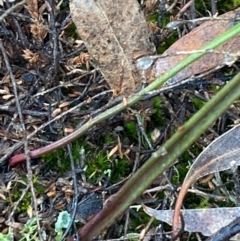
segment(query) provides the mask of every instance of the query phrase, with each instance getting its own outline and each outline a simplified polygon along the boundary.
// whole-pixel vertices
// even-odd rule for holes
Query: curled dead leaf
[[[157,78],[161,76],[168,71],[178,64],[183,60],[188,57],[190,53],[196,52],[200,50],[203,46],[210,42],[215,38],[219,36],[229,29],[234,26],[236,22],[235,19],[240,13],[240,7],[234,10],[221,15],[217,18],[205,22],[200,25],[174,43],[171,47],[164,52],[161,57],[156,60],[151,72],[150,80],[153,81]],[[216,67],[224,65],[230,65],[234,63],[239,57],[239,52],[240,36],[236,36],[224,44],[220,46],[214,50],[210,50],[201,58],[193,63],[170,79],[166,84],[171,85],[179,82],[183,80],[207,71]]]
[[[213,141],[198,157],[192,165],[189,170],[185,178],[180,192],[177,200],[174,213],[173,224],[173,230],[175,231],[179,224],[180,208],[181,210],[182,203],[187,191],[193,183],[194,183],[199,179],[207,175],[229,169],[234,168],[240,165],[240,161],[239,157],[240,153],[240,123],[233,128],[222,135]]]

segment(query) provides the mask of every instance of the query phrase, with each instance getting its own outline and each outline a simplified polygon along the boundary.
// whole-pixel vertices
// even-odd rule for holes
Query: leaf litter
[[[240,161],[239,157],[240,153],[240,125],[238,124],[215,140],[209,145],[204,150],[197,158],[190,168],[182,185],[181,191],[179,193],[175,210],[157,210],[143,205],[143,210],[149,215],[156,218],[157,220],[165,222],[171,225],[179,225],[172,228],[175,230],[181,227],[181,221],[179,220],[177,215],[181,214],[183,216],[184,224],[184,230],[190,232],[200,232],[206,236],[211,236],[224,227],[228,225],[240,216],[240,207],[226,207],[198,209],[179,209],[187,192],[188,188],[198,180],[203,177],[209,174],[235,168],[240,165]],[[174,217],[177,221],[175,223]]]
[[[213,18],[213,20],[209,20],[203,23],[185,35],[177,41],[158,58],[152,68],[151,74],[150,81],[153,81],[157,78],[161,76],[179,63],[184,59],[191,53],[197,52],[205,45],[211,41],[218,36],[219,36],[236,24],[236,20],[235,19],[239,17],[240,8],[233,10],[221,15],[217,18]],[[239,48],[240,36],[236,36],[226,43],[220,46],[214,50],[209,50],[203,57],[196,61],[167,81],[166,85],[173,85],[183,80],[199,74],[219,66],[229,65],[230,67],[239,57]]]
[[[93,62],[82,41],[77,38],[72,30],[72,23],[68,16],[69,10],[64,8],[65,0],[60,8],[43,1],[30,1],[12,15],[5,19],[6,29],[2,24],[0,33],[9,58],[12,70],[19,88],[21,106],[27,130],[29,150],[33,150],[53,142],[62,137],[64,130],[74,131],[75,123],[81,120],[86,121],[88,116],[104,110],[106,104],[112,97],[111,92],[100,74],[94,69]],[[9,73],[5,69],[4,62],[2,62],[0,73],[3,77],[0,83],[1,91],[0,117],[2,122],[0,127],[1,147],[2,172],[4,185],[1,189],[0,195],[5,206],[1,215],[1,232],[6,233],[8,228],[5,222],[12,207],[21,207],[21,200],[17,196],[19,189],[19,183],[25,185],[23,181],[27,175],[24,164],[18,165],[5,173],[4,156],[21,151],[22,131],[16,111],[14,99],[19,97],[13,95]],[[33,164],[37,163],[37,171],[33,174],[39,177],[37,183],[45,190],[43,195],[36,186],[37,197],[43,197],[38,207],[42,215],[49,214],[48,203],[53,203],[50,218],[43,218],[47,232],[51,230],[55,221],[56,215],[61,210],[67,210],[66,206],[72,201],[76,190],[80,190],[81,197],[90,193],[99,194],[102,189],[112,194],[122,185],[111,186],[103,189],[109,184],[109,180],[90,183],[89,176],[82,172],[82,167],[77,168],[79,180],[77,188],[73,187],[72,179],[74,171],[69,174],[56,172],[51,168],[47,168],[47,163],[53,163],[54,167],[63,164],[66,154],[63,149],[61,153],[54,153],[55,159],[51,157],[43,157],[39,160],[33,160]],[[140,144],[129,139],[123,144],[124,123],[130,120],[137,126],[130,114],[125,112],[126,121],[119,116],[99,125],[89,132],[84,140],[93,148],[92,153],[96,158],[100,149],[106,150],[110,154],[109,158],[110,168],[119,164],[122,155],[127,157],[132,166],[134,159],[133,173],[150,151]],[[138,62],[141,73],[137,73],[140,81],[132,80],[124,83],[121,75],[126,71],[122,62],[115,68],[119,70],[109,83],[110,87],[118,92],[131,93],[142,84],[143,77],[142,73],[150,68],[158,56],[142,62],[137,60],[141,57],[153,54],[155,50],[152,44],[148,45],[150,33],[145,21],[138,12],[139,6],[131,1],[118,4],[120,13],[124,12],[125,5],[134,13],[140,26],[130,24],[124,25],[124,35],[128,36],[135,30],[128,27],[136,28],[145,35],[133,40],[138,50],[129,50],[123,49],[123,59],[127,57],[129,62],[133,60],[133,73]],[[35,212],[30,202],[26,207],[26,212],[14,213],[15,223],[22,227]],[[101,205],[98,198],[93,195],[93,201],[100,204],[96,209],[91,209],[92,203],[76,205],[80,218],[86,210],[92,212],[84,216],[83,222],[100,209]],[[172,103],[163,109],[166,116],[173,116],[167,111],[172,108],[172,112],[178,113],[184,103],[175,93],[172,98],[168,98]],[[158,129],[159,134],[156,138],[154,145],[160,145],[169,135],[169,124]],[[138,140],[142,139],[146,126],[152,125],[151,116],[143,116],[144,122],[140,128],[142,133],[138,135]],[[117,48],[116,53],[124,44],[107,45],[104,38],[94,26],[97,35],[94,41],[101,36],[99,43],[105,43],[105,47]],[[115,140],[102,146],[97,138],[107,133]],[[15,37],[12,22],[15,15],[21,30]],[[177,123],[184,121],[184,115],[172,123],[170,118],[165,120],[177,128]],[[101,3],[100,16],[107,12],[104,3],[100,1],[93,1]],[[161,185],[167,181],[160,176],[154,185]],[[96,167],[92,173],[100,178],[101,168]],[[121,131],[115,132],[111,127],[116,125],[122,127]],[[143,48],[139,51],[139,42],[146,44],[147,52]],[[158,198],[149,197],[145,192],[143,198],[147,197],[152,201]],[[13,198],[13,202],[9,204],[4,201]],[[85,21],[95,21],[90,16]],[[141,111],[152,106],[141,107]],[[152,1],[155,9],[157,1]],[[30,195],[26,187],[26,196]],[[120,179],[125,182],[123,174]],[[74,143],[71,147],[75,152]],[[54,35],[55,30],[60,35]],[[131,227],[126,221],[126,227]],[[133,51],[134,55],[127,55]],[[131,15],[125,15],[126,19]],[[60,51],[54,52],[54,48]],[[173,118],[179,118],[175,114]],[[89,164],[88,168],[94,168]],[[59,13],[59,9],[64,12]],[[64,178],[59,178],[62,174]],[[16,236],[17,241],[20,236]]]
[[[176,230],[179,225],[179,216],[181,211],[180,209],[182,205],[183,200],[187,192],[191,185],[195,183],[200,178],[209,174],[235,168],[240,165],[240,157],[239,159],[240,151],[240,123],[233,128],[228,131],[213,141],[197,158],[191,166],[185,178],[176,202],[173,221],[173,230]],[[227,219],[230,214],[231,217],[231,213],[221,213],[221,208],[218,208],[219,212],[218,216],[219,220],[223,220]],[[208,216],[204,218],[206,218],[207,219],[214,218]],[[210,225],[203,226],[208,229]],[[203,211],[202,216],[206,215]],[[234,220],[232,218],[229,222]],[[198,217],[195,221],[197,222]]]
[[[231,223],[234,220],[240,216],[240,207],[223,207],[221,208],[195,209],[182,209],[181,211],[184,221],[184,230],[188,232],[199,232],[206,236],[210,236],[217,232],[217,231]],[[151,216],[158,220],[172,225],[173,214],[174,210],[159,210],[153,209],[144,205],[143,204],[143,208],[146,213]]]

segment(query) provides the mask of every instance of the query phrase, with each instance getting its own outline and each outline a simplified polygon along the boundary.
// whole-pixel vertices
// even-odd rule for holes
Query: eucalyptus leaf
[[[231,223],[235,219],[240,216],[240,207],[235,207],[227,208],[229,207],[220,208],[198,209],[188,209],[180,210],[184,220],[184,230],[190,232],[200,232],[207,237],[212,235],[223,227],[224,227]],[[172,224],[173,210],[158,210],[154,209],[144,206],[144,211],[149,215],[154,217],[158,220],[169,224],[170,225]]]

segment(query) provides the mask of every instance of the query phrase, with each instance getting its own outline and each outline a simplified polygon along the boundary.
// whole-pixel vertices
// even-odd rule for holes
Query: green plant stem
[[[173,135],[164,145],[157,150],[135,174],[105,206],[101,212],[99,213],[82,228],[79,233],[82,241],[89,241],[112,223],[121,213],[125,211],[144,190],[153,182],[155,178],[169,168],[182,153],[207,129],[228,107],[236,99],[240,96],[240,74],[237,74],[223,89],[198,112]],[[178,213],[175,214],[178,218]],[[180,207],[175,207],[180,209]]]
[[[224,43],[233,37],[240,33],[240,24],[237,24],[232,28],[227,31],[222,35],[215,39],[211,42],[203,47],[201,52],[196,53],[192,54],[161,77],[157,79],[151,84],[138,93],[127,99],[127,104],[121,103],[115,106],[100,114],[94,118],[88,121],[85,125],[81,127],[71,134],[47,146],[29,152],[29,156],[32,158],[37,158],[44,154],[48,153],[52,151],[60,148],[70,143],[84,134],[91,128],[97,124],[119,113],[128,107],[140,101],[144,97],[147,92],[152,91],[158,88],[165,82],[176,74],[183,69],[204,55],[208,51],[213,49]],[[25,160],[26,158],[25,154],[22,153],[12,157],[9,162],[10,167],[11,166],[17,163]]]
[[[102,210],[79,231],[80,238],[84,241],[89,241],[112,223],[121,213],[125,211],[144,190],[151,184],[154,179],[172,165],[173,165],[176,159],[217,119],[240,94],[239,92],[240,86],[240,74],[238,74],[211,100],[185,124],[161,147],[157,150],[135,174],[105,206]],[[231,31],[227,31],[223,36],[224,42],[235,35],[240,32],[240,25],[238,24],[233,28],[234,34],[230,35]],[[202,56],[201,52],[192,55],[182,62],[181,67],[185,67],[192,61]],[[155,83],[143,90],[140,94],[143,94],[159,86],[162,82],[162,78]],[[202,49],[206,50],[215,47],[221,43],[218,37],[217,39],[207,45]],[[181,69],[178,64],[172,71],[182,70]],[[163,78],[171,78],[167,73]],[[73,240],[71,237],[69,241]]]

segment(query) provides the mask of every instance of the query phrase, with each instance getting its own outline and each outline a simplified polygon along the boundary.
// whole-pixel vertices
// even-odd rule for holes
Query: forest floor
[[[72,133],[90,119],[116,103],[108,84],[94,65],[83,42],[77,34],[71,18],[68,1],[31,0],[6,13],[14,3],[2,3],[0,10],[0,135],[0,234],[1,240],[65,240],[64,236],[76,233],[93,215],[100,211],[106,199],[117,192],[122,186],[145,162],[154,150],[168,140],[178,128],[199,110],[210,99],[239,71],[239,62],[230,67],[223,67],[191,82],[166,91],[140,103],[94,126],[82,136],[62,148],[33,159],[16,163],[9,163],[9,159],[16,154],[23,153],[49,145]],[[168,171],[158,177],[139,199],[113,224],[96,239],[105,240],[111,239],[124,240],[134,236],[137,241],[141,232],[144,240],[169,240],[171,227],[151,218],[141,209],[136,208],[143,204],[154,208],[173,209],[177,194],[189,167],[201,152],[216,138],[227,131],[239,121],[239,103],[231,106],[176,162]],[[180,37],[181,33],[190,31],[187,24],[176,30],[164,30],[159,13],[164,12],[164,22],[175,18],[184,5],[182,0],[178,0],[171,11],[160,9],[158,1],[143,1],[142,6],[152,27],[156,46],[162,52]],[[205,193],[204,197],[190,193],[184,203],[185,208],[201,208],[221,206],[236,206],[232,199],[227,196],[225,201],[218,202],[207,195],[218,188],[211,180],[217,177],[212,176],[196,185],[195,188]],[[232,173],[226,172],[221,180],[221,187],[226,187],[231,195],[236,195],[236,179]],[[211,1],[205,6],[197,4],[196,17],[206,16],[211,11]],[[204,240],[203,235],[196,233],[190,234],[185,232],[180,240]],[[72,223],[69,233],[62,222],[68,220],[68,213],[75,216],[76,222]],[[218,12],[223,13],[229,10],[221,6]],[[186,9],[186,16],[190,16],[190,10]],[[226,196],[226,192],[215,194]],[[60,219],[59,214],[63,215]]]

